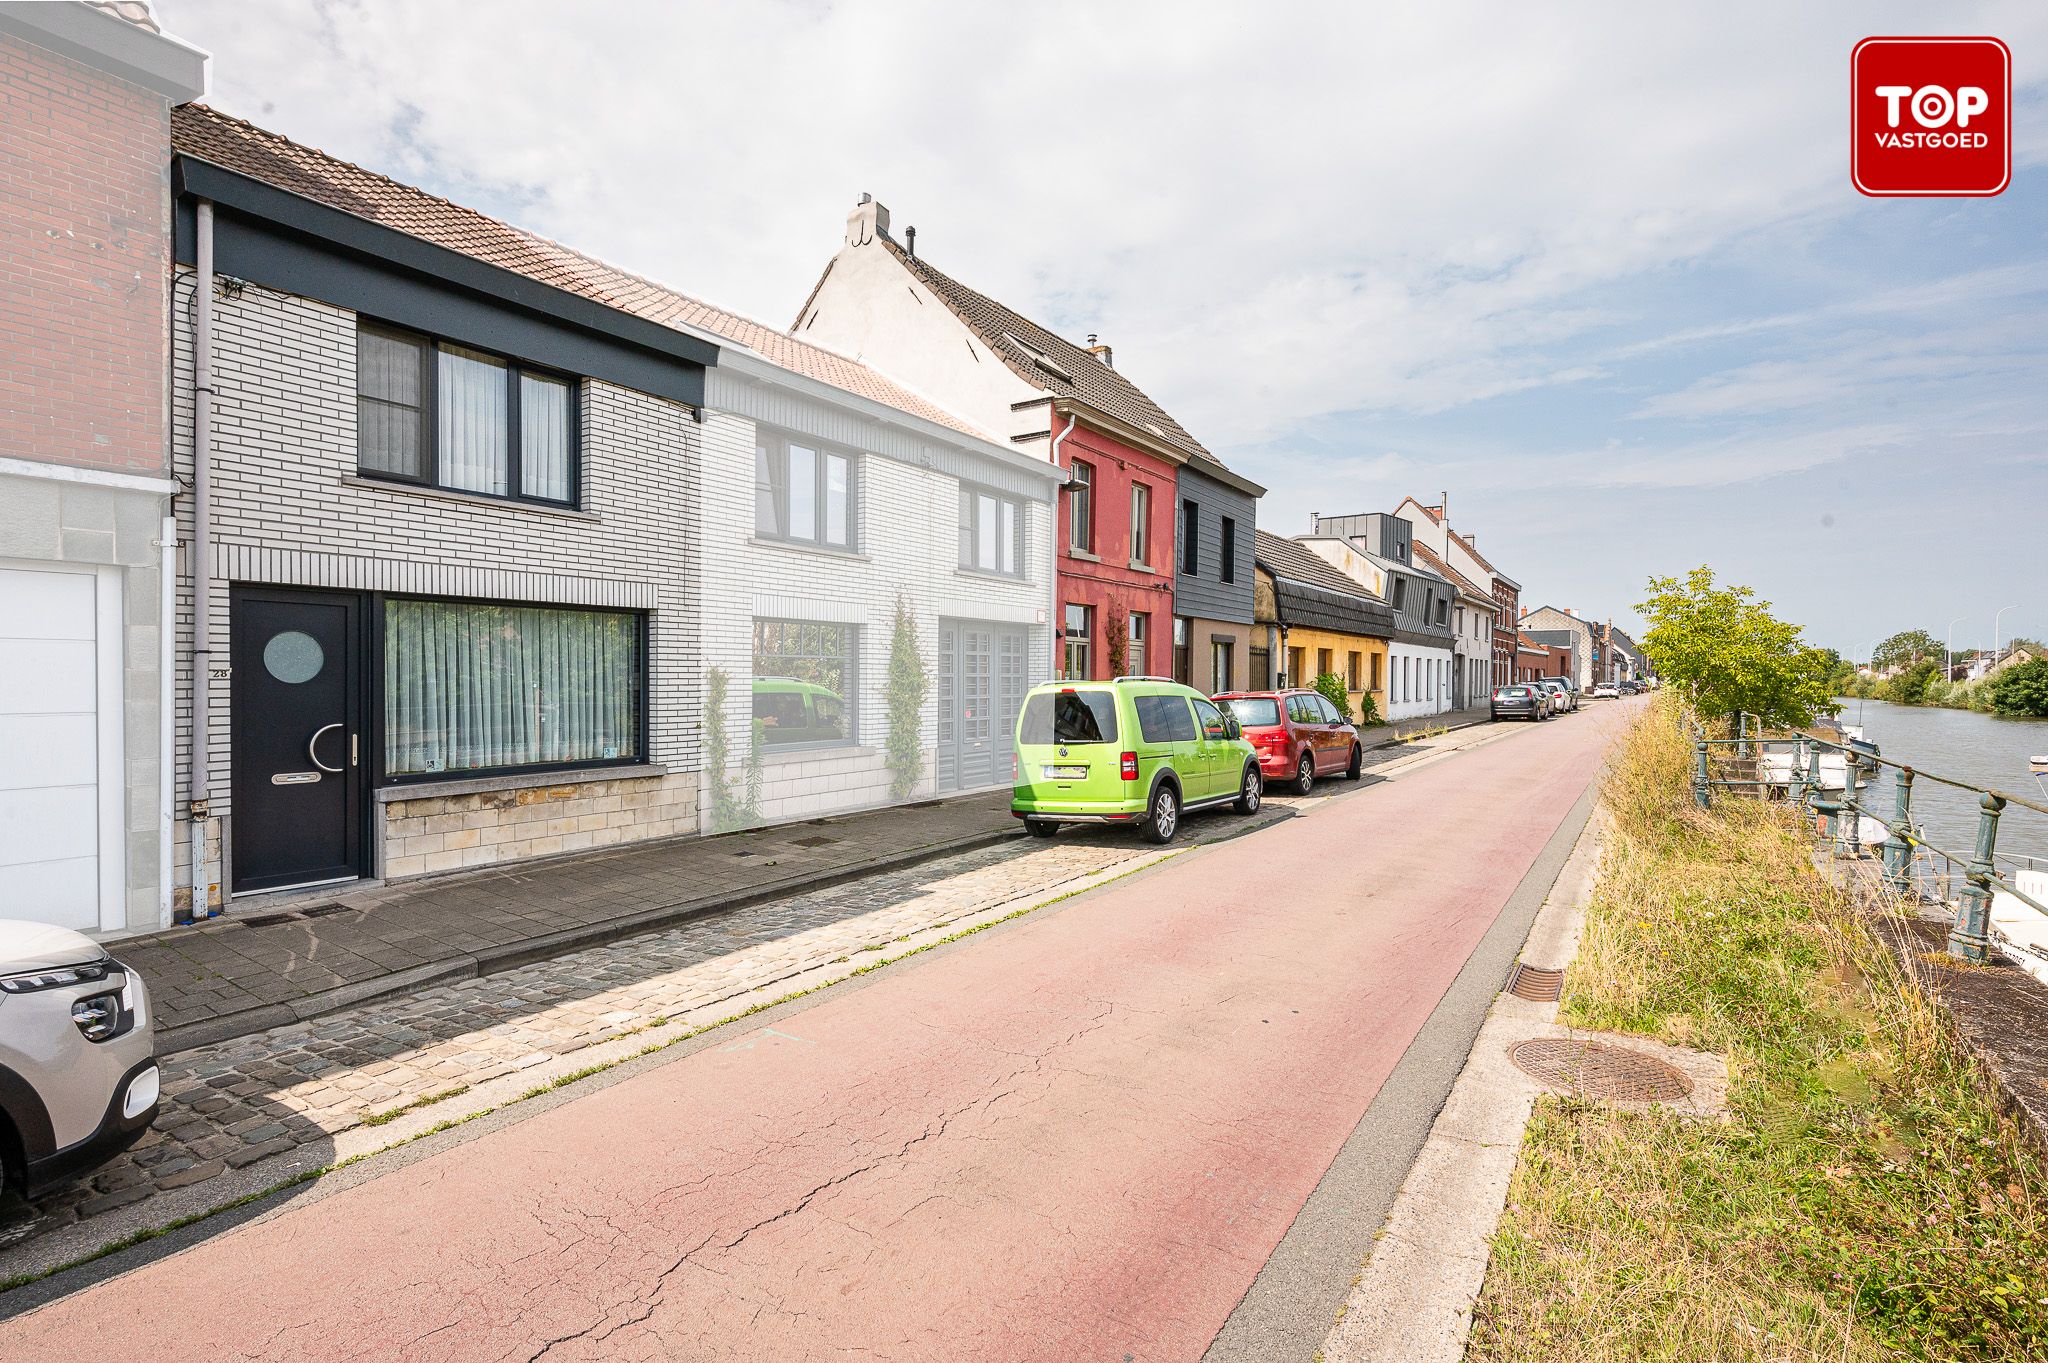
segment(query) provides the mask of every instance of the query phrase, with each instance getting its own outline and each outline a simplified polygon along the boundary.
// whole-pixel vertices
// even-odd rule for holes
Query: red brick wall
[[[1063,492],[1059,503],[1057,575],[1062,608],[1069,603],[1093,607],[1091,670],[1099,680],[1111,676],[1105,630],[1110,615],[1137,612],[1149,615],[1148,669],[1158,675],[1170,674],[1176,501],[1174,467],[1170,462],[1077,423],[1061,445],[1058,463],[1068,469],[1076,457],[1093,466],[1095,558],[1075,557],[1070,540],[1069,493]],[[1134,481],[1145,483],[1151,492],[1147,560],[1155,572],[1149,574],[1129,568],[1131,488]],[[1058,670],[1062,655],[1060,632],[1054,631],[1054,667]],[[1055,418],[1055,434],[1065,426],[1065,418]],[[1249,665],[1240,648],[1239,670]]]
[[[169,261],[168,104],[162,97],[9,35],[0,35],[0,456],[126,472],[164,472],[166,367],[165,291]]]
[[[1519,679],[1516,659],[1518,645],[1516,625],[1520,618],[1518,589],[1497,577],[1493,584],[1493,593],[1498,607],[1493,624],[1495,686]]]

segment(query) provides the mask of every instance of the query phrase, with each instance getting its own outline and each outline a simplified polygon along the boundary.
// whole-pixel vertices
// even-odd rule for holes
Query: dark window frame
[[[652,676],[652,613],[643,609],[415,592],[369,592],[364,617],[368,662],[364,684],[368,691],[367,726],[371,756],[372,788],[427,785],[476,779],[647,765],[651,762],[650,731]],[[620,757],[393,775],[387,768],[387,722],[385,605],[392,599],[630,616],[638,620],[636,698],[637,753]]]
[[[1200,505],[1195,499],[1181,499],[1181,553],[1180,574],[1187,576],[1198,576],[1200,559],[1198,542],[1200,519]]]
[[[365,331],[421,347],[420,443],[429,472],[421,477],[364,467],[359,403],[363,402],[358,339],[356,475],[362,478],[524,505],[582,509],[584,484],[584,449],[582,423],[583,380],[577,375],[523,361],[508,354],[358,315],[356,326],[358,337]],[[439,356],[444,346],[489,357],[506,365],[506,494],[459,487],[444,481],[441,474]],[[559,499],[523,494],[521,402],[521,379],[528,376],[567,385],[569,486],[567,498]]]
[[[1073,457],[1069,465],[1069,480],[1066,486],[1068,497],[1068,544],[1070,551],[1093,554],[1096,550],[1094,494],[1095,486],[1095,466],[1088,461]]]
[[[1235,583],[1236,523],[1233,517],[1223,516],[1220,521],[1220,534],[1219,581],[1226,583]]]
[[[764,529],[761,524],[760,487],[756,468],[754,519],[751,532],[754,538],[773,544],[853,555],[862,552],[861,518],[863,469],[858,451],[796,433],[756,426],[756,465],[764,449],[771,464],[771,485],[776,489],[778,530]],[[793,445],[809,451],[814,457],[813,519],[815,535],[806,538],[790,532],[790,452]],[[828,458],[843,458],[847,466],[846,542],[839,543],[826,538],[827,510],[826,495]],[[780,460],[780,482],[772,482],[772,468],[775,460]]]

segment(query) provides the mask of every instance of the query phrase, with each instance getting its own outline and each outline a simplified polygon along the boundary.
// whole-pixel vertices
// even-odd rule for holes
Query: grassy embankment
[[[1689,744],[1668,696],[1637,726],[1605,788],[1614,819],[1606,861],[1564,997],[1563,1020],[1580,1026],[1641,1034],[1728,1057],[1731,1113],[1722,1123],[1622,1112],[1579,1101],[1543,1098],[1527,1133],[1468,1355],[1483,1360],[2048,1359],[2048,1168],[1997,1110],[1973,1067],[1947,1044],[1938,1016],[1873,938],[1854,908],[1814,872],[1787,810],[1731,798],[1705,814],[1689,805]]]

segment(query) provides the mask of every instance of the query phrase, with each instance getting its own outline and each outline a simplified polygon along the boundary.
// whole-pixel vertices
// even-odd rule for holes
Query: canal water
[[[2048,753],[2048,721],[2008,719],[1969,711],[1932,707],[1900,706],[1873,700],[1840,698],[1842,723],[1860,726],[1884,758],[1933,773],[2048,804],[2048,794],[2029,772],[2029,756]],[[1980,812],[1977,795],[1920,778],[1913,786],[1913,811],[1931,843],[1966,856],[1973,850]],[[2010,806],[2001,817],[1997,851],[2016,861],[2022,855],[2035,857],[2034,866],[2048,870],[2048,815]],[[1891,814],[1895,773],[1886,767],[1862,799],[1867,806]]]

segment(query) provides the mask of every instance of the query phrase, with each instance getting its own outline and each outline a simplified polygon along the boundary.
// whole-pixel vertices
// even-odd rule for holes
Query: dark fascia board
[[[157,93],[173,103],[185,103],[204,95],[208,54],[170,36],[152,32],[84,4],[28,3],[0,3],[0,30]]]
[[[695,366],[716,366],[719,353],[716,343],[636,316],[315,201],[180,152],[173,162],[173,189],[177,196],[208,200],[305,235],[329,245],[458,287],[509,305]]]
[[[1335,631],[1352,633],[1360,637],[1386,640],[1396,636],[1394,616],[1390,608],[1372,598],[1344,596],[1315,584],[1301,582],[1260,563],[1259,567],[1268,573],[1275,583],[1275,603],[1281,624],[1308,623],[1290,618],[1288,597],[1295,596],[1299,605],[1309,605],[1334,617],[1348,618],[1357,628]]]

